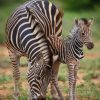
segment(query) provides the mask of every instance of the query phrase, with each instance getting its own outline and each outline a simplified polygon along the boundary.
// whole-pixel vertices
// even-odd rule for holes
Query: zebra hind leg
[[[59,88],[58,83],[58,78],[57,77],[59,69],[59,65],[60,65],[59,61],[56,61],[53,66],[53,73],[52,77],[51,90],[52,100],[64,100],[63,96]],[[57,94],[58,92],[58,96]]]
[[[17,54],[16,56],[16,53],[9,50],[9,54],[13,68],[12,66],[12,69],[14,82],[14,97],[13,95],[14,99],[14,100],[18,100],[19,96],[19,83],[20,75],[19,68],[20,60],[19,62],[20,58]]]
[[[63,96],[59,88],[59,86],[58,86],[58,81],[57,78],[55,76],[52,76],[52,81],[53,81],[53,84],[55,87],[59,96],[59,97],[56,97],[55,96],[52,98],[53,100],[64,100]],[[53,93],[55,93],[53,92]],[[54,90],[54,89],[53,89]],[[53,95],[54,95],[54,94]]]

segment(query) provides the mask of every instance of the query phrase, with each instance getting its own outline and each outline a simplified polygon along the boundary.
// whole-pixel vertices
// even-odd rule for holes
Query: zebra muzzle
[[[86,45],[89,50],[93,49],[94,47],[94,46],[93,42],[90,42]]]

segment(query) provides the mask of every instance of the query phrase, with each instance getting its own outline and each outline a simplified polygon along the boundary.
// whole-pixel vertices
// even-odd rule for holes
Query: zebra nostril
[[[90,41],[87,45],[87,48],[90,49],[94,48],[94,44],[91,42]]]

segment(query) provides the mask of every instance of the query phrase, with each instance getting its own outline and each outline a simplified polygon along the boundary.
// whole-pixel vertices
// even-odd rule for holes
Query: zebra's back
[[[61,15],[60,11],[56,8],[56,6],[51,3],[47,0],[34,0],[32,1],[27,2],[16,9],[13,14],[9,17],[6,27],[6,31],[8,38],[7,38],[8,43],[10,43],[14,47],[18,49],[18,48],[22,51],[23,51],[22,44],[20,40],[23,40],[20,37],[22,36],[22,32],[25,30],[27,30],[27,28],[31,27],[30,33],[34,34],[35,35],[33,31],[34,27],[31,26],[34,26],[34,23],[40,25],[38,26],[42,26],[40,30],[42,31],[42,36],[44,33],[44,37],[48,37],[52,35],[55,35],[60,37],[61,36],[62,28],[62,22]],[[29,30],[28,32],[24,32],[24,33],[23,37],[24,36],[28,34],[29,34]],[[28,7],[30,11],[30,13],[27,11],[26,7]],[[27,23],[27,25],[25,25],[23,24]],[[35,38],[34,36],[33,38]]]

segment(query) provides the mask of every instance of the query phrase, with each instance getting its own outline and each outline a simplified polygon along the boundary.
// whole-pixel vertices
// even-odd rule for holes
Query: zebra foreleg
[[[75,65],[71,66],[73,65],[71,65],[68,67],[69,71],[69,100],[76,100],[76,94],[75,89],[77,76],[77,67],[79,66]]]
[[[17,56],[15,52],[11,52],[9,49],[9,54],[13,68],[12,66],[12,69],[14,82],[14,97],[13,95],[14,99],[14,100],[18,100],[19,96],[19,84],[20,74],[19,69],[19,65],[20,61],[19,63],[20,58],[21,57]]]
[[[58,99],[63,100],[64,100],[64,99],[58,85],[58,77],[57,77],[59,69],[60,62],[58,61],[56,61],[53,66],[53,73],[52,77],[51,90],[52,100],[60,100]],[[59,97],[57,96],[59,95]],[[58,92],[58,95],[57,94]]]

